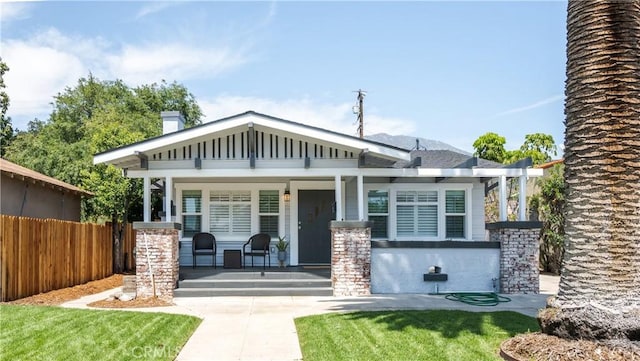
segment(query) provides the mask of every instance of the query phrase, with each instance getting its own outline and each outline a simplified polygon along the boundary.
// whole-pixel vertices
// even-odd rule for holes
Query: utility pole
[[[358,131],[360,139],[364,138],[364,111],[363,104],[364,96],[366,95],[366,91],[360,89],[356,91],[354,91],[358,93],[357,98],[358,102],[357,109],[357,113],[354,105],[354,111],[358,116]]]

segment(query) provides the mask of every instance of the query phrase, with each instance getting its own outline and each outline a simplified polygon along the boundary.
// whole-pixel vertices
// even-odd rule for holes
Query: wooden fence
[[[48,291],[72,286],[107,277],[113,274],[113,260],[112,226],[64,221],[51,219],[40,219],[0,215],[0,300],[9,301]],[[132,253],[136,236],[128,236],[123,245],[123,253],[127,252]],[[129,224],[127,235],[134,233]]]

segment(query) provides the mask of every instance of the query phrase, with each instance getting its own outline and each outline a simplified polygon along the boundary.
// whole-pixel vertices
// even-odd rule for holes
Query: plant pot
[[[277,255],[278,261],[282,261],[281,262],[285,261],[287,256],[287,252],[285,251],[278,251]]]
[[[279,262],[279,266],[282,267],[284,267],[287,256],[287,252],[285,251],[278,251],[277,257]]]

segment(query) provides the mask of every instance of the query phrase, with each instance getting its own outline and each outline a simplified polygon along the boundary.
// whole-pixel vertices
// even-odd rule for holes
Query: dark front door
[[[299,262],[305,264],[331,264],[331,237],[329,227],[329,222],[335,219],[334,205],[335,199],[334,190],[300,190],[298,194],[298,226]]]

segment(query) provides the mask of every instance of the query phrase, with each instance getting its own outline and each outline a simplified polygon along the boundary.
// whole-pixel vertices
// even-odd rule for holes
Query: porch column
[[[499,291],[503,293],[511,294],[516,293],[535,294],[539,293],[539,247],[538,240],[542,223],[528,221],[526,222],[499,222],[486,224],[486,228],[489,232],[489,240],[492,242],[500,242],[500,271],[499,282],[500,286]]]
[[[363,176],[358,174],[357,179],[357,188],[358,210],[358,220],[363,222],[364,218],[364,193],[363,180]]]
[[[507,221],[507,196],[506,185],[507,179],[506,181],[506,176],[500,176],[499,181],[499,220],[502,222]]]
[[[168,222],[133,222],[133,228],[136,232],[136,297],[141,298],[157,297],[169,301],[173,300],[174,290],[177,286],[179,277],[179,244],[178,237],[181,224]]]
[[[527,197],[527,184],[526,169],[524,169],[525,175],[521,175],[519,178],[519,214],[518,221],[526,221],[527,215],[526,217],[527,203],[526,201]]]
[[[332,254],[331,267],[331,275],[333,291],[333,295],[338,297],[347,296],[361,296],[370,294],[371,280],[371,230],[372,222],[350,221],[332,221],[329,226],[331,231],[331,240],[332,244],[331,249]]]
[[[343,220],[342,209],[342,197],[341,190],[342,192],[341,185],[341,176],[336,174],[335,179],[335,193],[336,215],[336,221],[341,221]]]
[[[149,222],[151,221],[150,200],[150,195],[151,181],[150,177],[146,176],[143,179],[143,221],[145,222]]]
[[[166,177],[165,180],[165,222],[170,222],[173,220],[172,215],[171,208],[171,204],[173,196],[173,186],[172,177]]]

